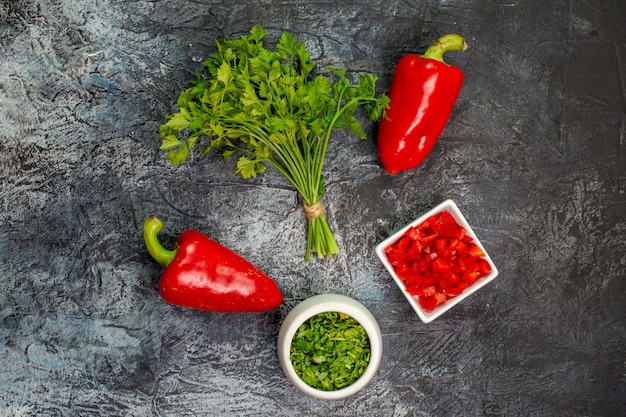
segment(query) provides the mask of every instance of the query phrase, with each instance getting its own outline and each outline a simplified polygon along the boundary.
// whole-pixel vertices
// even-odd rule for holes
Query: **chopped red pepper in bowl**
[[[452,200],[446,200],[376,246],[376,253],[422,321],[428,323],[435,319],[468,296],[494,279],[498,274],[498,270],[460,211]]]

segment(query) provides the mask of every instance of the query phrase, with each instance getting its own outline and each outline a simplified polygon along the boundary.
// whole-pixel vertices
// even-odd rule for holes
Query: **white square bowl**
[[[376,247],[376,253],[379,258],[421,320],[425,323],[429,323],[496,278],[498,271],[492,260],[455,203],[451,200],[446,200],[401,229],[380,243]],[[484,259],[488,262],[491,267],[491,272],[487,275],[475,281],[472,285],[468,287],[459,295],[448,300],[431,311],[426,311],[420,306],[417,296],[414,296],[407,291],[404,283],[396,274],[385,253],[385,248],[395,242],[404,235],[407,230],[422,223],[430,217],[442,211],[448,211],[454,218],[459,225],[465,228],[466,232],[481,249],[485,255]]]

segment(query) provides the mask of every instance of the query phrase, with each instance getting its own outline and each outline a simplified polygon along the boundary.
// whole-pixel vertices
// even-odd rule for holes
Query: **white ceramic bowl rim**
[[[382,356],[382,338],[380,329],[373,315],[359,302],[349,297],[337,294],[321,294],[306,299],[296,306],[286,317],[280,329],[278,348],[279,359],[284,372],[291,381],[303,392],[314,397],[324,399],[338,399],[347,397],[357,392],[370,382],[377,370]],[[371,353],[369,364],[365,371],[357,381],[350,385],[341,389],[333,391],[322,391],[310,386],[300,379],[292,366],[290,358],[290,346],[294,336],[300,325],[313,316],[325,312],[341,312],[352,317],[362,325],[368,335]]]

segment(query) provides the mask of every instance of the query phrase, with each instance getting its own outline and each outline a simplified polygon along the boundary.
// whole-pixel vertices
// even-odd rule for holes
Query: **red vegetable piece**
[[[459,266],[462,273],[469,271],[472,271],[476,269],[476,261],[475,259],[470,257],[465,256],[457,259],[457,262]]]
[[[412,272],[419,274],[424,274],[429,272],[429,265],[428,261],[424,258],[423,257],[421,258],[416,260],[411,263],[410,268]]]
[[[408,286],[407,285],[406,291],[412,295],[419,297],[424,297],[423,288],[419,283],[415,283],[415,284]]]
[[[418,301],[420,305],[425,311],[429,312],[433,310],[437,305],[437,299],[433,296],[424,296],[418,298]]]
[[[407,262],[411,262],[421,258],[422,254],[421,253],[422,249],[416,244],[411,244],[405,254],[407,261]]]
[[[408,229],[404,236],[406,236],[413,240],[417,240],[425,234],[421,231],[419,227],[415,226]]]
[[[411,239],[407,236],[403,236],[398,242],[396,248],[397,251],[404,252],[408,248],[411,243]]]
[[[466,284],[471,285],[479,278],[480,274],[480,272],[476,271],[467,271],[463,273],[462,272],[461,278]]]
[[[414,242],[415,246],[421,250],[425,248],[428,248],[437,237],[437,235],[433,233],[428,233],[430,234],[421,234],[418,238],[414,239]]]
[[[441,221],[440,222],[440,217],[436,215],[434,215],[430,217],[430,218],[426,220],[428,223],[434,234],[441,236],[441,233],[443,225]]]
[[[438,213],[438,217],[442,223],[451,225],[455,227],[460,227],[456,221],[454,217],[450,212],[446,211],[441,211],[443,212]]]
[[[437,304],[442,304],[446,302],[448,298],[447,298],[445,294],[441,292],[437,292],[434,296],[437,301]]]
[[[457,285],[453,286],[450,286],[443,289],[444,294],[445,294],[450,297],[455,297],[461,294],[465,288],[461,285]]]
[[[448,287],[455,286],[461,281],[459,274],[451,272],[446,278],[446,279],[442,281],[445,282],[445,285],[442,284],[443,289],[444,288]]]
[[[435,241],[435,247],[439,257],[444,258],[448,258],[450,250],[448,240],[444,238],[440,238]]]
[[[465,240],[464,238],[457,241],[458,242],[455,247],[456,252],[459,256],[467,253],[468,251],[468,246],[465,242]]]
[[[477,270],[481,273],[481,277],[487,275],[492,269],[490,265],[485,259],[481,258],[476,260],[476,264]]]
[[[442,273],[449,273],[450,271],[450,267],[448,263],[444,259],[440,258],[437,258],[433,260],[432,265],[432,270],[433,272]]]
[[[486,255],[484,253],[482,250],[477,244],[473,243],[471,243],[468,248],[467,253],[470,256],[474,258],[480,258]]]

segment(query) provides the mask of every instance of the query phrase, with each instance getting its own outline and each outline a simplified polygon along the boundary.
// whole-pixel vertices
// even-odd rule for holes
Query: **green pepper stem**
[[[150,215],[145,221],[143,225],[143,237],[146,248],[152,257],[160,264],[165,267],[173,260],[176,254],[177,250],[166,250],[160,243],[157,236],[163,227],[163,222],[154,215]]]
[[[441,37],[430,46],[422,56],[424,58],[433,59],[444,63],[443,56],[445,52],[453,50],[456,51],[462,51],[466,50],[468,46],[463,37],[456,34],[446,34]]]

